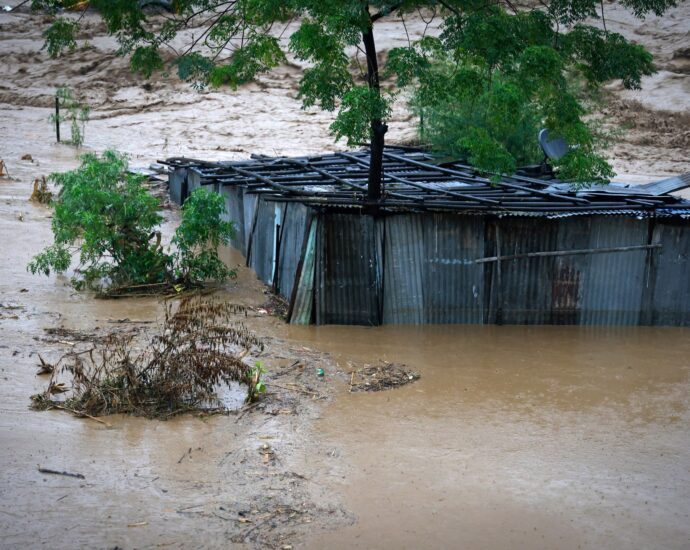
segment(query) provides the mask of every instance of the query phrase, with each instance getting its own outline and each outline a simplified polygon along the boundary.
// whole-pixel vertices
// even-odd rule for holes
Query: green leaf
[[[49,56],[54,58],[60,56],[66,50],[70,52],[75,50],[77,45],[75,38],[79,23],[62,17],[57,19],[42,33],[45,40],[44,48],[48,50]]]

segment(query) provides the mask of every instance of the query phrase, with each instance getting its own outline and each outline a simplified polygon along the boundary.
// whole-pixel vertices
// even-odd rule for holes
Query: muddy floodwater
[[[274,316],[266,290],[237,254],[223,250],[224,261],[239,268],[239,278],[217,289],[213,296],[249,307],[244,324],[266,342],[265,351],[246,358],[266,365],[268,390],[256,407],[224,416],[183,416],[165,422],[125,416],[94,420],[56,411],[31,411],[29,396],[46,388],[46,378],[36,374],[40,354],[48,363],[113,331],[146,333],[161,319],[164,304],[154,298],[103,301],[71,289],[68,276],[33,277],[25,269],[31,257],[51,242],[51,208],[28,202],[34,179],[78,166],[78,153],[115,148],[130,155],[132,166],[143,167],[163,157],[186,156],[214,160],[246,158],[251,154],[308,155],[344,149],[328,132],[332,114],[301,108],[297,97],[303,66],[296,60],[235,91],[207,90],[199,93],[163,74],[147,82],[131,74],[127,60],[115,56],[116,43],[93,13],[85,15],[86,42],[65,58],[49,59],[43,47],[44,19],[25,8],[0,15],[0,155],[9,173],[0,179],[0,548],[270,548],[665,549],[690,549],[690,329],[430,326],[424,327],[292,327]],[[626,91],[616,82],[607,87],[612,99],[601,115],[622,128],[610,153],[620,181],[645,182],[690,171],[689,54],[686,47],[690,4],[681,2],[665,16],[634,20],[616,3],[609,8],[608,26],[652,50],[659,73],[642,79],[642,91]],[[56,86],[70,86],[93,108],[82,151],[55,142],[51,115]],[[401,363],[420,374],[420,380],[390,391],[349,393],[352,370],[384,361]],[[416,136],[415,119],[401,100],[395,105],[387,140],[405,144]],[[394,19],[378,22],[377,44],[382,54],[407,42]],[[166,208],[163,235],[168,240],[180,219],[179,210]],[[407,28],[414,39],[427,31],[425,20],[411,17]],[[80,474],[83,478],[41,473],[38,468]]]
[[[57,412],[30,411],[29,396],[43,387],[45,381],[35,375],[39,352],[49,362],[77,343],[45,331],[53,327],[98,334],[105,330],[147,327],[160,318],[162,305],[157,299],[99,300],[71,289],[65,277],[34,278],[23,269],[31,255],[49,235],[48,210],[12,200],[0,204],[0,228],[7,237],[1,250],[14,261],[0,263],[0,376],[0,547],[101,548],[249,548],[290,546],[301,548],[690,548],[690,330],[678,328],[405,326],[363,327],[294,327],[262,312],[265,289],[234,252],[223,250],[224,261],[239,268],[239,278],[220,290],[217,296],[254,307],[245,324],[268,342],[262,358],[271,373],[266,409],[248,414],[200,418],[187,416],[165,422],[120,416],[106,418],[107,425]],[[381,360],[404,364],[421,374],[420,380],[397,389],[375,393],[349,393],[349,371]],[[38,467],[83,474],[85,479],[40,474]],[[297,378],[278,378],[298,360],[305,366]],[[19,208],[26,213],[23,223],[16,221]],[[327,371],[322,379],[315,375],[317,367]],[[277,391],[284,394],[271,411]]]
[[[148,330],[162,314],[159,299],[98,300],[70,288],[66,277],[34,277],[24,270],[30,256],[49,240],[49,209],[28,204],[18,181],[4,184],[10,198],[0,202],[1,252],[0,281],[0,547],[101,548],[249,548],[289,546],[311,548],[690,548],[690,329],[667,328],[466,326],[292,327],[263,311],[266,290],[237,254],[225,249],[221,257],[239,270],[239,277],[217,292],[218,297],[254,308],[244,322],[268,344],[261,358],[270,371],[265,407],[247,414],[202,418],[186,416],[165,422],[121,416],[106,418],[107,426],[56,411],[30,411],[28,397],[46,385],[36,373],[39,352],[49,362],[80,342],[69,342],[73,336],[50,336],[54,327],[98,335],[111,330]],[[348,372],[382,360],[406,365],[421,374],[420,380],[397,389],[375,393],[350,393]],[[83,474],[85,479],[40,474],[38,467]],[[165,227],[169,233],[179,214],[171,212]],[[302,371],[282,377],[299,360]]]
[[[532,327],[385,327],[372,329],[339,327],[290,328],[290,335],[335,353],[343,361],[400,361],[416,367],[422,375],[420,381],[397,390],[374,394],[346,394],[329,407],[315,428],[319,436],[339,447],[342,459],[332,482],[359,519],[354,526],[310,540],[311,548],[690,548],[690,417],[688,410],[690,331],[679,329]]]

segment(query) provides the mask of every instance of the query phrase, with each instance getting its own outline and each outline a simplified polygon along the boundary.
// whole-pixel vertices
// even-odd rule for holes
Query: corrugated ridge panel
[[[285,207],[284,215],[282,221],[277,280],[277,289],[280,294],[289,299],[292,293],[297,269],[302,252],[305,236],[308,211],[307,207],[298,203],[288,203]]]
[[[413,214],[386,217],[384,249],[385,262],[383,292],[383,322],[397,324],[421,324],[425,322],[424,309],[423,255],[424,245],[422,216]]]
[[[322,324],[343,324],[376,325],[380,324],[378,308],[378,293],[376,271],[376,250],[374,220],[371,216],[334,213],[321,218],[319,225],[319,250],[317,269],[321,271],[321,277],[317,303],[317,323]]]
[[[483,236],[484,219],[474,217],[461,217],[451,214],[436,213],[423,216],[423,286],[424,322],[432,324],[459,323],[481,323],[483,315],[483,265],[474,263],[476,259],[482,257],[484,247]]]
[[[584,281],[582,297],[582,308],[580,316],[580,324],[589,325],[639,325],[644,285],[645,262],[647,254],[646,250],[636,251],[591,254],[587,274]],[[624,246],[647,245],[649,220],[641,220],[603,216],[591,217],[589,249]]]

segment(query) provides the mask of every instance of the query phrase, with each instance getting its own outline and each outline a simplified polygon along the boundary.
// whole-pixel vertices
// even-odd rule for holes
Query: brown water
[[[358,515],[356,525],[310,539],[309,548],[690,548],[690,415],[688,411],[690,332],[683,329],[523,327],[443,327],[384,327],[373,329],[340,327],[290,328],[290,335],[337,354],[341,360],[372,361],[379,359],[406,363],[420,371],[422,380],[401,389],[375,394],[346,394],[335,402],[316,425],[316,436],[341,449],[328,474],[334,487],[345,495],[345,504]]]
[[[296,96],[300,66],[292,64],[233,94],[218,90],[197,94],[167,79],[154,80],[147,89],[129,73],[126,61],[115,57],[102,25],[89,20],[92,46],[52,61],[40,50],[44,25],[39,16],[0,14],[3,86],[0,95],[0,153],[14,180],[0,180],[0,305],[0,338],[0,547],[225,548],[254,524],[237,524],[237,510],[270,510],[281,504],[308,509],[311,523],[286,526],[290,544],[312,548],[690,548],[690,415],[688,411],[690,330],[525,327],[287,327],[270,317],[248,319],[249,326],[271,339],[266,365],[275,370],[289,365],[304,346],[332,352],[342,367],[381,360],[404,362],[421,373],[421,380],[402,389],[376,394],[348,394],[346,380],[329,361],[304,350],[309,369],[325,365],[327,373],[319,389],[336,388],[342,392],[331,403],[299,401],[299,414],[272,416],[181,418],[165,423],[127,417],[108,418],[109,428],[57,412],[41,413],[28,410],[28,396],[42,389],[45,382],[35,375],[38,353],[53,361],[66,347],[43,341],[44,328],[59,326],[85,330],[108,327],[114,319],[155,320],[161,313],[158,300],[99,301],[71,290],[65,277],[32,277],[24,268],[30,257],[50,242],[50,210],[27,203],[33,178],[77,166],[76,150],[55,144],[48,118],[55,85],[71,85],[95,108],[85,133],[87,151],[115,147],[130,154],[136,166],[174,154],[226,160],[254,153],[302,155],[333,149],[330,114],[300,109]],[[652,47],[663,72],[644,80],[642,92],[620,92],[606,117],[631,123],[615,147],[615,165],[623,180],[647,181],[660,174],[687,172],[687,56],[678,49],[687,33],[687,4],[681,4],[665,18],[648,18],[642,25],[616,14],[609,26]],[[247,271],[227,289],[229,300],[259,306],[265,298],[254,274]],[[391,141],[414,137],[410,114],[399,103],[391,125]],[[393,21],[383,23],[377,38],[382,50],[404,44]],[[38,466],[84,473],[86,480],[39,475]],[[266,468],[257,449],[269,441],[280,461]],[[409,27],[414,35],[425,28],[419,19]],[[168,235],[177,218],[173,212],[165,229]],[[226,253],[228,263],[242,263],[241,258]]]
[[[48,210],[24,202],[21,182],[7,182],[6,190],[17,198],[0,202],[1,303],[0,338],[0,548],[48,545],[57,548],[106,546],[139,547],[223,547],[246,526],[230,519],[243,509],[273,510],[276,505],[307,506],[311,522],[288,528],[289,542],[312,548],[577,548],[686,548],[690,546],[690,417],[688,410],[690,333],[687,329],[546,327],[292,327],[266,316],[250,317],[246,322],[271,342],[266,363],[273,370],[289,365],[304,347],[332,353],[339,366],[304,351],[310,370],[325,365],[327,372],[319,388],[339,391],[332,404],[301,403],[300,415],[248,416],[239,424],[232,418],[181,418],[167,423],[124,417],[108,419],[111,428],[56,412],[41,413],[28,410],[28,397],[45,383],[34,375],[38,351],[49,361],[64,351],[64,346],[44,342],[44,328],[58,326],[87,330],[106,327],[115,319],[156,320],[162,307],[156,299],[103,301],[72,291],[65,278],[30,276],[23,267],[33,253],[49,241]],[[379,394],[349,394],[342,370],[381,360],[405,363],[421,373],[420,382]],[[240,278],[226,288],[226,299],[259,306],[266,297],[253,272],[240,269]],[[269,471],[256,450],[268,440],[281,462]],[[39,475],[38,466],[84,473],[86,480]],[[222,255],[230,265],[242,264],[242,257],[225,250]],[[295,485],[292,472],[305,478]]]

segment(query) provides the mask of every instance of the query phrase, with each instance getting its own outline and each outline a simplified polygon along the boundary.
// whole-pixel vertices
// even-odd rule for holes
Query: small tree
[[[77,99],[71,89],[65,87],[57,88],[56,95],[61,114],[55,113],[50,116],[51,123],[59,125],[63,121],[70,123],[71,140],[68,142],[78,148],[83,145],[85,137],[85,129],[86,123],[89,119],[90,107]]]
[[[552,133],[561,134],[577,146],[562,162],[565,173],[579,179],[606,178],[611,170],[597,153],[591,129],[584,122],[583,96],[576,91],[579,81],[590,90],[611,79],[620,78],[627,88],[639,87],[641,76],[653,73],[650,53],[605,28],[604,4],[599,0],[544,0],[529,7],[518,8],[509,0],[393,0],[328,2],[320,0],[174,0],[172,16],[155,17],[135,1],[91,0],[90,4],[102,15],[110,33],[118,37],[121,53],[130,55],[132,68],[148,76],[164,67],[163,49],[172,51],[179,76],[197,86],[213,85],[235,88],[286,61],[286,50],[310,65],[302,73],[299,94],[305,107],[319,105],[327,111],[339,110],[331,128],[337,137],[345,137],[349,144],[370,141],[369,197],[376,200],[380,196],[384,139],[395,94],[382,90],[374,31],[375,24],[388,15],[401,20],[401,36],[405,36],[404,18],[423,10],[430,17],[443,18],[440,37],[427,37],[391,52],[388,72],[396,76],[398,86],[414,86],[423,107],[433,107],[451,93],[477,94],[489,118],[505,119],[492,130],[482,121],[467,120],[462,145],[480,169],[510,171],[516,161],[497,130],[512,123],[510,106],[516,102],[531,110]],[[59,17],[45,33],[48,51],[53,55],[75,47],[78,21]],[[640,18],[649,12],[660,16],[676,0],[623,0],[622,4]],[[77,0],[32,0],[33,7],[51,10],[76,4]],[[352,72],[347,52],[349,48],[364,55],[366,69]],[[454,66],[448,74],[454,86],[443,86],[437,68],[438,60]],[[604,30],[585,24],[587,19],[602,17]],[[170,46],[178,35],[187,41],[184,48]],[[284,32],[291,31],[288,41],[280,40]],[[187,31],[194,26],[202,30]]]
[[[28,268],[31,272],[49,275],[51,271],[62,273],[69,269],[73,256],[78,256],[79,264],[72,282],[76,288],[88,287],[108,293],[123,292],[144,286],[163,289],[175,285],[189,287],[201,284],[207,279],[222,280],[234,274],[219,259],[216,250],[218,245],[233,235],[232,224],[220,219],[225,207],[222,197],[204,190],[194,191],[183,211],[183,219],[173,239],[174,249],[165,251],[158,229],[163,219],[158,212],[158,200],[149,194],[143,184],[144,177],[128,173],[126,156],[107,150],[102,156],[83,154],[81,166],[76,170],[51,175],[50,179],[60,187],[52,223],[54,243],[30,261]]]

